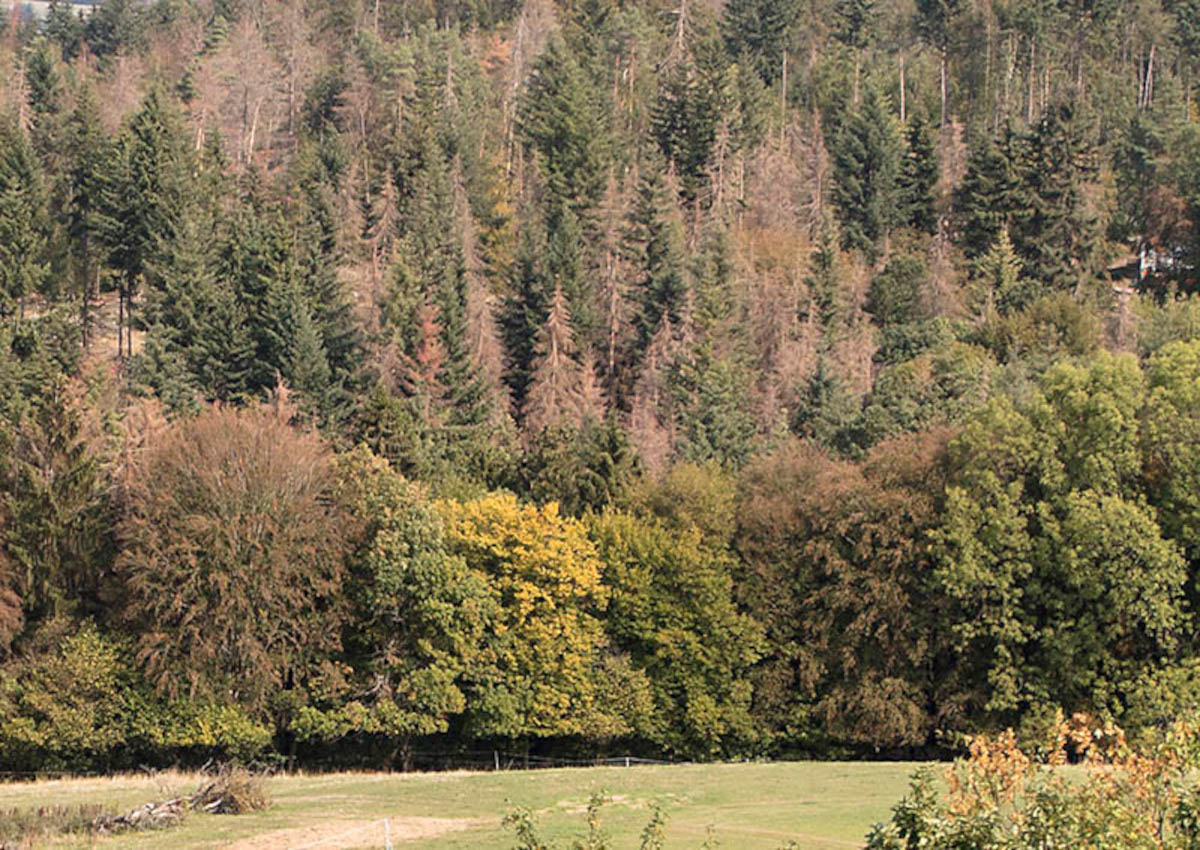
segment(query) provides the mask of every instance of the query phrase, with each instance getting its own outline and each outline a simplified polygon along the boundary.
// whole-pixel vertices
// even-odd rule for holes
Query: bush
[[[1119,847],[1128,850],[1190,850],[1197,846],[1197,802],[1200,798],[1193,772],[1196,765],[1197,728],[1181,722],[1173,725],[1138,748],[1129,745],[1122,730],[1112,724],[1096,725],[1080,714],[1067,724],[1060,713],[1054,726],[1055,743],[1042,761],[1035,760],[1018,746],[1016,733],[1010,729],[996,737],[969,737],[969,756],[947,769],[945,799],[937,792],[932,771],[924,769],[913,776],[910,793],[894,808],[891,822],[877,825],[868,836],[867,850],[986,848],[997,850],[1061,847]],[[1079,774],[1067,764],[1072,758],[1080,763]]]

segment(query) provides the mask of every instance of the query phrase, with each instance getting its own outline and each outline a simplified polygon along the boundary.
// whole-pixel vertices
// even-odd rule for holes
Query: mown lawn
[[[383,847],[386,817],[395,845],[416,848],[505,848],[514,846],[513,835],[499,824],[511,804],[532,809],[545,838],[563,841],[584,831],[586,802],[593,793],[603,792],[612,798],[600,816],[614,848],[635,848],[655,800],[666,810],[667,848],[699,848],[710,828],[723,848],[778,848],[790,841],[807,850],[859,847],[871,823],[887,818],[891,806],[904,794],[912,763],[796,763],[616,767],[483,773],[349,774],[274,777],[267,786],[273,804],[267,812],[235,816],[192,815],[183,825],[169,831],[101,839],[98,848],[205,848],[234,846],[240,850],[263,850]],[[123,810],[195,789],[199,779],[185,774],[0,785],[0,809],[51,804],[105,803]]]

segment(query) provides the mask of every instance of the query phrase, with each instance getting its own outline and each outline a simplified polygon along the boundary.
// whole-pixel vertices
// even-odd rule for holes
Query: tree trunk
[[[906,123],[906,81],[905,56],[902,52],[899,57],[899,87],[900,117],[902,125]]]
[[[947,49],[944,45],[941,50],[940,63],[940,83],[941,105],[941,127],[945,128],[947,121],[947,104],[948,100],[947,85],[947,70],[948,60]]]
[[[117,360],[123,359],[123,348],[122,341],[124,329],[125,284],[123,279],[118,286],[118,308],[117,339]]]

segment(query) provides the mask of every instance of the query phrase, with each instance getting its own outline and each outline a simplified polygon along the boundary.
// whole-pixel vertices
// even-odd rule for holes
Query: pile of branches
[[[238,814],[266,809],[269,804],[265,791],[262,777],[251,773],[243,768],[223,768],[214,779],[201,787],[199,791],[189,799],[189,805],[194,810],[215,814]]]
[[[155,803],[147,803],[128,813],[119,815],[107,814],[97,817],[92,823],[92,831],[97,834],[111,834],[125,831],[163,828],[177,825],[191,811],[199,811],[211,814],[238,814],[265,809],[269,804],[262,778],[242,768],[224,767],[215,777],[201,785],[197,792],[187,797],[179,797]]]
[[[94,819],[91,824],[93,833],[100,835],[112,834],[127,831],[166,828],[177,824],[183,820],[188,810],[188,804],[186,798],[176,798],[156,803],[147,803],[125,814],[103,814]]]

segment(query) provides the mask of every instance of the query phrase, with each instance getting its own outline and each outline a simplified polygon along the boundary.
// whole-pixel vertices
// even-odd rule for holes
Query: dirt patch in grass
[[[392,842],[401,842],[438,837],[447,833],[475,828],[488,822],[480,819],[417,817],[392,817],[385,820],[347,820],[333,821],[306,827],[282,829],[243,839],[230,845],[230,850],[297,850],[311,846],[316,850],[343,850],[373,846],[382,846],[383,840],[389,829]]]

